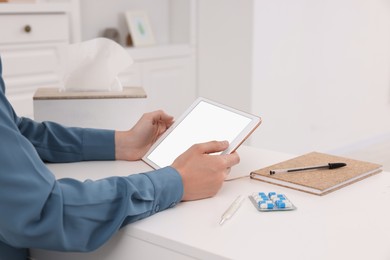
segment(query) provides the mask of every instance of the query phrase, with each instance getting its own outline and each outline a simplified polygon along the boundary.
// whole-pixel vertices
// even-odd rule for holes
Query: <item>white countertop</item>
[[[181,203],[174,208],[164,211],[126,227],[104,246],[95,252],[87,254],[56,253],[37,250],[32,251],[35,259],[140,259],[149,259],[154,255],[160,259],[299,259],[362,259],[390,260],[390,173],[383,172],[323,196],[317,196],[245,178],[226,182],[219,193],[213,198],[191,202]],[[71,177],[79,179],[96,179],[112,175],[127,175],[132,173],[151,170],[148,166],[142,162],[83,162],[83,163],[48,165],[58,177]],[[296,206],[298,210],[285,212],[259,212],[255,208],[247,198],[235,215],[222,226],[219,225],[220,217],[238,195],[248,195],[258,191],[284,193]],[[250,171],[294,157],[291,155],[243,146],[239,150],[241,164],[231,170],[231,177],[248,175]],[[177,258],[173,257],[166,252],[172,252]]]

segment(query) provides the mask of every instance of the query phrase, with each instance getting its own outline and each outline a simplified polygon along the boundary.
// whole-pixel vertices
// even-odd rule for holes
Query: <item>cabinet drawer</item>
[[[49,41],[67,41],[69,37],[68,26],[68,15],[65,13],[55,13],[53,14],[4,14],[0,16],[0,44],[27,43]]]
[[[45,73],[58,73],[60,62],[59,58],[60,46],[56,44],[34,44],[32,45],[16,45],[0,46],[0,53],[3,65],[3,76],[7,78],[10,77],[18,77],[26,75],[40,74]]]

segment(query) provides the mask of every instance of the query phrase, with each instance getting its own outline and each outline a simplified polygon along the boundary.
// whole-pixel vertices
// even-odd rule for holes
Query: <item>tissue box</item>
[[[125,130],[130,129],[146,111],[146,93],[142,87],[123,87],[123,91],[115,92],[67,92],[61,91],[57,88],[38,88],[33,97],[34,111],[34,119],[38,121],[54,121],[69,126]]]

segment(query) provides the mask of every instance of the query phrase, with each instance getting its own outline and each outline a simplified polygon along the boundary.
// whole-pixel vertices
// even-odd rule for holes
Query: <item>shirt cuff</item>
[[[183,190],[184,192],[183,184],[181,176],[174,168],[170,167],[166,167],[150,172],[144,174],[150,179],[154,186],[155,194],[154,204],[152,210],[152,214],[153,214],[171,207],[173,207],[180,202],[183,196]]]
[[[115,160],[115,131],[111,130],[94,129],[90,129],[86,128],[88,129],[83,129],[83,160]]]

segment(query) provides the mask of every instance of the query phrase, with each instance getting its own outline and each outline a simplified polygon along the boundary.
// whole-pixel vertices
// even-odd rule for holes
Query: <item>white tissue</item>
[[[114,41],[104,38],[97,38],[95,39],[68,45],[65,49],[63,53],[62,85],[61,90],[66,91],[122,91],[123,88],[118,78],[118,74],[128,68],[133,63],[132,59],[125,49]]]

